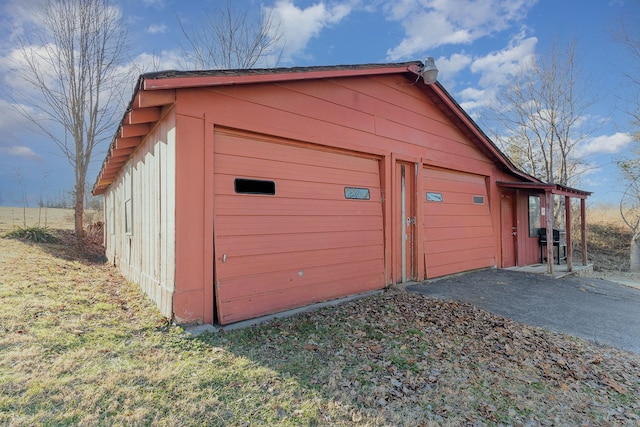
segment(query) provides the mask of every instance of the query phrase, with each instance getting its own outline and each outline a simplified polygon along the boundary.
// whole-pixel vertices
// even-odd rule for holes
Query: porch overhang
[[[504,182],[498,181],[497,184],[500,187],[514,189],[526,189],[535,192],[544,193],[582,199],[585,199],[593,193],[558,184],[552,184],[529,182]]]
[[[540,182],[497,182],[498,187],[517,190],[525,190],[531,193],[545,194],[546,206],[553,209],[553,196],[557,195],[565,198],[565,224],[567,255],[567,269],[569,272],[573,271],[573,252],[571,222],[572,224],[570,199],[575,198],[580,199],[580,225],[582,264],[586,266],[587,262],[586,225],[586,199],[593,193],[558,184],[548,184]],[[553,222],[554,214],[546,215],[546,242],[553,242]],[[547,273],[554,276],[553,253],[553,244],[547,244]]]

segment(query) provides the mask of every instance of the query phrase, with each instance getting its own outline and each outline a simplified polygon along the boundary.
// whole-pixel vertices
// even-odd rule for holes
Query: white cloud
[[[440,57],[436,59],[436,65],[439,71],[438,76],[439,81],[445,84],[446,87],[450,89],[456,86],[456,82],[455,75],[462,70],[466,68],[471,64],[473,59],[472,56],[463,52],[453,54],[449,57]]]
[[[0,146],[4,146],[15,145],[23,136],[25,129],[29,128],[30,124],[20,112],[23,111],[33,114],[33,111],[25,105],[14,104],[0,98],[0,134],[3,136],[0,139]]]
[[[456,53],[452,55],[448,58],[440,57],[437,61],[437,66],[440,71],[444,74],[452,74],[456,73],[465,68],[472,62],[472,56],[463,52],[461,53]]]
[[[43,10],[39,5],[36,0],[7,0],[1,7],[0,12],[2,16],[0,19],[4,31],[6,31],[6,39],[4,36],[2,42],[9,42],[12,46],[15,42],[16,37],[24,37],[24,26],[29,23],[33,23],[42,17]]]
[[[25,159],[41,161],[43,158],[29,147],[25,146],[11,146],[7,147],[0,147],[0,155],[4,155],[20,157]]]
[[[0,57],[0,72],[4,73],[3,78],[5,85],[13,92],[19,94],[18,98],[26,98],[35,94],[39,93],[38,86],[32,83],[27,79],[33,74],[29,70],[30,66],[27,61],[32,61],[39,72],[45,86],[50,87],[54,85],[56,81],[54,63],[60,55],[59,50],[54,44],[50,43],[42,46],[32,45],[23,46],[24,52],[17,48],[11,50],[4,56]],[[24,56],[29,55],[29,60]]]
[[[473,116],[475,115],[474,111],[480,108],[485,107],[494,99],[497,91],[496,88],[479,89],[471,87],[468,87],[457,93],[457,97],[462,100],[460,103],[461,107],[467,112]]]
[[[303,9],[296,6],[292,0],[278,0],[272,8],[265,8],[266,12],[271,14],[274,21],[274,26],[281,34],[281,43],[284,47],[283,60],[290,61],[293,56],[302,55],[311,39],[319,36],[323,29],[336,24],[349,15],[352,9],[349,3],[332,3],[328,5],[323,2],[319,2]]]
[[[137,78],[137,74],[141,74],[149,72],[168,70],[185,69],[193,68],[189,64],[185,63],[185,59],[180,49],[175,49],[171,50],[163,50],[158,53],[152,53],[144,52],[135,57],[132,62],[124,66],[123,65],[123,70],[134,70],[134,74],[133,79]],[[135,79],[131,81],[135,84]]]
[[[405,38],[395,47],[387,51],[387,56],[392,60],[414,57],[423,54],[436,47],[446,45],[469,44],[482,37],[507,29],[524,18],[527,12],[537,0],[488,0],[484,1],[462,0],[403,0],[389,2],[385,9],[389,20],[400,22],[405,31]]]
[[[470,70],[475,73],[481,73],[479,84],[484,87],[504,84],[506,78],[509,74],[513,74],[519,69],[531,63],[535,55],[535,49],[538,41],[536,37],[522,38],[521,35],[511,40],[507,47],[499,51],[493,52],[483,57],[474,60]]]
[[[580,153],[585,156],[593,154],[609,154],[618,153],[633,141],[633,136],[627,133],[618,132],[612,135],[604,135],[592,138],[579,148]]]
[[[483,57],[475,58],[470,65],[470,69],[473,73],[480,74],[478,81],[478,87],[464,89],[457,94],[461,102],[461,106],[469,112],[487,106],[494,100],[500,86],[506,82],[508,76],[534,59],[537,42],[537,38],[533,37],[525,38],[520,34],[511,40],[508,46],[501,50],[492,52]]]
[[[147,26],[146,32],[150,34],[161,34],[166,32],[168,28],[167,25],[163,24],[153,24],[148,27]]]

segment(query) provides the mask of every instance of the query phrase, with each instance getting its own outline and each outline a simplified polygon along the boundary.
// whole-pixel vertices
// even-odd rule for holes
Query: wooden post
[[[553,219],[554,215],[553,208],[553,197],[551,191],[545,190],[546,207],[545,211],[546,215],[546,226],[547,246],[546,250],[547,258],[547,270],[548,274],[553,275],[554,273],[554,262],[553,229]]]
[[[585,267],[587,264],[587,254],[586,231],[586,201],[583,197],[581,200],[581,235],[582,263]]]
[[[569,272],[573,271],[573,253],[572,246],[571,227],[572,223],[571,216],[571,199],[569,196],[565,196],[565,214],[566,246],[566,255],[567,271]]]

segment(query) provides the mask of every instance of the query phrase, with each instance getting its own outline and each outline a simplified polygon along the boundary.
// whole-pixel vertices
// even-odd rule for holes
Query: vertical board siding
[[[419,195],[423,204],[424,244],[426,272],[427,279],[468,270],[496,266],[496,256],[495,237],[484,176],[476,175],[449,170],[430,168],[425,168],[423,175],[423,189],[425,194]],[[442,202],[434,202],[426,201],[426,192],[442,193]],[[484,196],[484,204],[473,204],[473,196]]]
[[[104,194],[107,210],[114,210],[113,220],[106,222],[107,247],[106,255],[110,262],[117,265],[126,278],[138,284],[143,292],[157,304],[162,314],[168,317],[173,316],[172,297],[174,291],[175,251],[174,246],[175,236],[173,215],[175,211],[174,192],[175,177],[174,172],[175,141],[174,122],[169,115],[147,138],[130,159],[129,168],[123,168],[122,172]],[[129,193],[131,198],[132,218],[132,233],[125,233],[125,200]]]
[[[321,151],[217,131],[215,135],[215,220],[216,296],[219,323],[223,324],[316,302],[384,287],[384,251],[382,209],[378,160],[334,152]],[[275,181],[276,195],[235,194],[234,178],[242,178]],[[344,191],[345,186],[369,188],[370,200],[345,200]]]

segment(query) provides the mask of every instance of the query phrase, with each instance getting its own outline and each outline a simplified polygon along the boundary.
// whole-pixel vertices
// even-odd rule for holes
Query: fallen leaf
[[[375,345],[371,345],[369,348],[370,351],[376,353],[381,353],[384,349],[383,347],[377,344],[373,344]]]
[[[610,387],[620,394],[626,395],[627,391],[625,387],[614,380],[610,378],[604,378],[603,381],[604,384]]]
[[[603,362],[603,358],[601,355],[597,355],[586,362],[589,364],[599,364]]]

